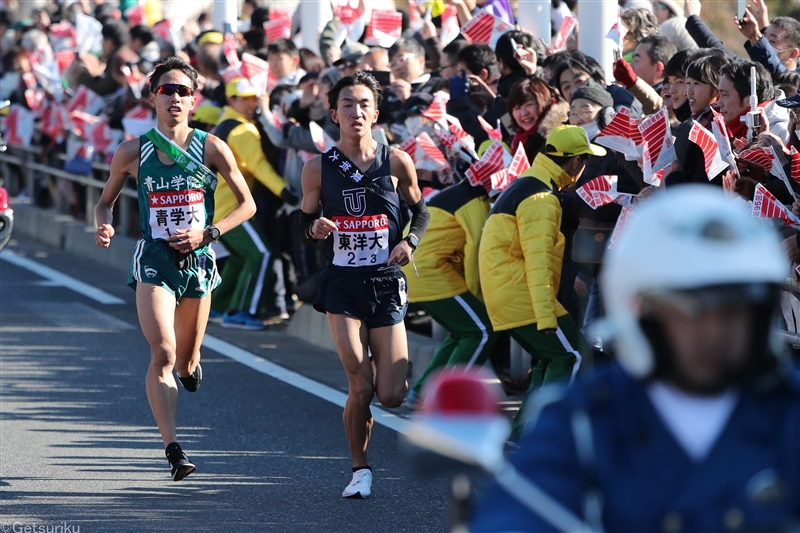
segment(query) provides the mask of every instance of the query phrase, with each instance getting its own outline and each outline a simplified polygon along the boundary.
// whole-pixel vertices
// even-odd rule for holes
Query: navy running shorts
[[[398,267],[380,271],[358,272],[348,272],[338,268],[328,266],[320,274],[318,285],[318,295],[313,307],[319,312],[335,314],[343,314],[355,317],[364,321],[368,329],[393,326],[404,320],[408,305],[406,277]]]

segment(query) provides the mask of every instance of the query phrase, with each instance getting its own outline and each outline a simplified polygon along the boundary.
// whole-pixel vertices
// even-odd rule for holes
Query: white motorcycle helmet
[[[636,206],[614,249],[607,251],[600,281],[609,324],[613,332],[617,360],[627,372],[637,379],[652,376],[656,366],[655,352],[640,324],[640,295],[668,291],[684,291],[723,286],[777,286],[783,283],[789,271],[788,259],[774,230],[753,218],[746,207],[727,198],[721,188],[697,184],[674,187]]]

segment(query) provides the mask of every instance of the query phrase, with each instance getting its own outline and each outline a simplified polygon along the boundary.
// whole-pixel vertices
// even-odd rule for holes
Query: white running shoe
[[[372,477],[372,471],[365,468],[354,472],[351,482],[344,490],[342,494],[342,498],[369,498],[371,491]]]

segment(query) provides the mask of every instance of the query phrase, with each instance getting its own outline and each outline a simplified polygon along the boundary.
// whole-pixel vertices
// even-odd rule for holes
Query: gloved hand
[[[300,202],[300,197],[287,185],[281,192],[280,196],[283,201],[288,205],[293,206],[297,206]]]
[[[626,89],[631,87],[637,82],[638,78],[632,67],[624,58],[620,58],[614,65],[613,72],[616,81],[622,84]]]
[[[465,74],[462,71],[462,73],[449,79],[450,89],[450,94],[451,98],[466,96],[468,92],[467,90],[468,86],[468,80]]]
[[[758,183],[752,179],[743,177],[736,180],[734,184],[733,191],[737,193],[745,199],[748,200],[753,200],[755,192],[755,189]]]

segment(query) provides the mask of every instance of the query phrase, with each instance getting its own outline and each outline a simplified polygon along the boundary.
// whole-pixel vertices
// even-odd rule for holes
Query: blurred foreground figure
[[[790,531],[800,523],[800,393],[797,374],[770,339],[770,323],[788,266],[776,235],[714,188],[689,185],[677,187],[641,205],[608,259],[600,281],[617,350],[618,363],[573,386],[559,398],[540,409],[537,418],[528,422],[512,463],[524,475],[596,531],[635,532],[678,531]],[[523,532],[559,531],[497,486],[488,488],[476,511],[472,532]]]

